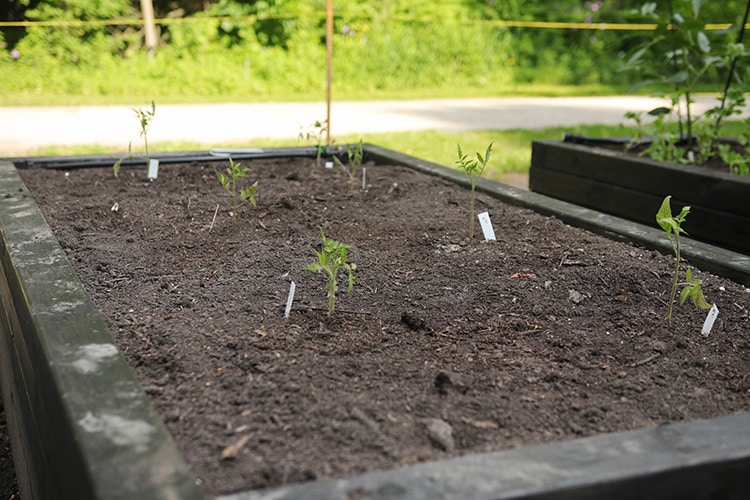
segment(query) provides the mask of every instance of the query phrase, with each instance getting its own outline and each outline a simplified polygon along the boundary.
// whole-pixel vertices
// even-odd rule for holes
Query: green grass
[[[601,85],[558,85],[530,84],[477,87],[456,87],[444,86],[437,88],[425,88],[402,90],[378,91],[340,91],[334,86],[332,91],[335,101],[387,100],[402,100],[444,98],[520,97],[529,96],[561,97],[576,96],[615,95],[628,93],[626,88]],[[0,96],[0,106],[81,106],[104,105],[131,105],[144,99],[142,95],[103,96],[99,95],[7,94]],[[182,96],[160,96],[156,99],[159,104],[197,104],[235,102],[308,102],[325,100],[325,89],[318,94],[309,92],[297,93],[284,90],[278,94],[260,95],[251,93],[235,95],[205,96],[198,95]]]

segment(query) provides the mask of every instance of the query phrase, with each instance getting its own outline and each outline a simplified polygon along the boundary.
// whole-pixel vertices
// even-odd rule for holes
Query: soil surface
[[[115,179],[110,168],[63,171],[22,171],[22,175],[146,391],[208,495],[346,475],[418,462],[747,411],[750,401],[750,291],[738,284],[697,270],[708,300],[717,304],[721,312],[709,337],[700,334],[706,313],[691,306],[676,307],[671,328],[665,322],[674,258],[600,237],[524,209],[513,207],[478,193],[477,211],[489,211],[498,241],[484,242],[478,223],[474,240],[469,242],[469,192],[446,181],[403,168],[367,165],[367,190],[350,189],[345,174],[317,167],[313,159],[242,161],[250,170],[242,185],[258,180],[257,208],[246,204],[231,218],[230,201],[214,174],[229,163],[162,165],[158,180],[149,182],[143,169],[124,170]],[[321,228],[328,237],[350,245],[349,261],[356,264],[354,289],[346,295],[346,273],[340,273],[335,315],[329,320],[324,275],[306,271],[321,247]],[[297,284],[290,318],[283,317],[291,280]]]
[[[20,496],[18,488],[11,450],[10,438],[2,399],[0,397],[0,500],[19,500]]]

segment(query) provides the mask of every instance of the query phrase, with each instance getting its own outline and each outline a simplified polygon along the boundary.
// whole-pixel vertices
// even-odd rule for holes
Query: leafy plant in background
[[[456,165],[469,175],[471,187],[470,204],[470,214],[469,241],[473,240],[474,230],[475,194],[476,185],[478,181],[485,169],[492,153],[494,142],[489,144],[484,156],[477,152],[476,158],[472,158],[465,154],[459,144],[457,145],[458,157]]]
[[[672,197],[667,195],[656,215],[656,222],[666,233],[675,254],[675,265],[670,296],[666,318],[667,322],[671,327],[673,305],[678,287],[682,287],[679,302],[681,306],[690,297],[694,305],[702,309],[710,309],[712,306],[706,302],[701,287],[701,280],[693,278],[691,268],[686,269],[685,282],[679,282],[680,258],[680,234],[687,234],[681,227],[690,210],[690,206],[684,206],[678,215],[673,216],[670,203]]]
[[[750,176],[750,152],[746,145],[744,154],[731,149],[730,145],[726,144],[722,144],[718,146],[719,155],[726,164],[729,165],[730,171],[736,174],[744,176]]]
[[[679,163],[684,161],[685,149],[678,146],[680,142],[680,137],[672,131],[670,123],[665,120],[671,109],[664,107],[658,107],[648,112],[648,116],[655,117],[650,124],[644,124],[641,112],[627,112],[625,117],[636,121],[636,130],[627,146],[629,148],[642,144],[644,139],[648,138],[647,146],[640,154],[645,155],[654,160]]]
[[[737,62],[750,54],[742,43],[750,9],[750,0],[748,0],[743,19],[732,29],[738,32],[735,42],[728,41],[727,33],[719,33],[726,38],[710,40],[700,14],[705,2],[701,0],[680,1],[677,5],[689,5],[690,10],[687,14],[676,9],[672,0],[667,3],[667,15],[657,13],[657,2],[647,2],[640,8],[639,15],[657,23],[657,32],[635,48],[621,70],[637,72],[643,79],[635,88],[653,84],[673,86],[674,90],[670,96],[671,108],[660,107],[650,112],[656,119],[648,129],[655,138],[645,153],[655,159],[688,163],[701,163],[718,154],[717,147],[723,119],[740,113],[745,103],[744,94],[745,85],[736,69]],[[726,71],[724,87],[717,105],[696,118],[694,111],[692,95],[699,84],[720,71]],[[677,120],[677,133],[668,130],[666,116],[675,113]],[[643,127],[642,122],[631,113],[625,117],[636,119],[638,127]],[[654,58],[653,51],[663,50],[658,60]]]
[[[362,165],[363,157],[363,142],[361,138],[358,143],[354,145],[347,145],[346,150],[348,161],[346,165],[336,156],[333,157],[334,162],[337,169],[347,174],[349,178],[350,190],[353,191],[356,177],[356,168]]]
[[[140,137],[144,138],[144,142],[146,157],[146,163],[149,164],[150,158],[148,144],[148,138],[147,133],[155,114],[155,102],[152,100],[150,111],[148,110],[137,109],[133,108],[139,123],[140,131]],[[113,166],[113,172],[115,177],[118,177],[120,168],[124,158],[120,158]],[[128,158],[132,160],[132,140],[128,147]]]
[[[333,317],[335,306],[335,294],[337,290],[336,279],[338,271],[342,269],[348,271],[348,284],[347,293],[351,292],[352,288],[355,283],[353,272],[357,267],[355,264],[347,262],[347,251],[351,246],[327,238],[321,228],[321,236],[323,245],[321,251],[316,253],[319,261],[310,265],[304,269],[317,273],[324,272],[327,274],[327,283],[326,287],[329,299],[328,318]]]
[[[717,149],[719,154],[722,159],[729,167],[733,173],[744,176],[750,176],[750,118],[746,118],[742,123],[744,123],[745,131],[738,136],[738,146],[734,148],[728,144],[719,144]]]
[[[322,153],[325,152],[326,147],[323,143],[323,139],[328,128],[327,120],[320,121],[316,120],[314,123],[306,127],[301,127],[298,137],[299,140],[314,140],[316,145],[316,166],[320,167]]]
[[[143,137],[146,156],[147,165],[150,160],[148,142],[148,135],[147,137],[148,130],[154,118],[155,112],[155,103],[152,99],[151,110],[133,109],[139,122],[140,130],[140,137]]]
[[[232,198],[232,217],[238,216],[238,209],[243,205],[248,202],[256,207],[256,201],[254,196],[258,187],[258,180],[252,185],[243,189],[238,188],[238,179],[244,178],[250,169],[242,166],[240,162],[234,162],[230,156],[229,160],[230,164],[225,171],[226,173],[218,171],[215,172],[222,186]]]

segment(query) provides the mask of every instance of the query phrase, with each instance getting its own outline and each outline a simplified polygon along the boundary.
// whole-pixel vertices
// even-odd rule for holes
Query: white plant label
[[[333,163],[332,161],[327,161],[325,164],[325,168],[328,169],[333,169],[334,164]]]
[[[488,212],[482,212],[477,215],[485,238],[485,240],[496,240],[495,233],[491,222],[490,217]]]
[[[291,281],[289,293],[286,305],[284,316],[284,318],[289,318],[296,288],[296,285],[294,281]]]
[[[158,176],[159,160],[157,159],[150,159],[149,163],[148,172],[148,179],[151,180],[155,180]]]
[[[709,311],[705,321],[701,332],[703,336],[707,337],[710,333],[716,319],[719,313],[718,307],[714,304]]]

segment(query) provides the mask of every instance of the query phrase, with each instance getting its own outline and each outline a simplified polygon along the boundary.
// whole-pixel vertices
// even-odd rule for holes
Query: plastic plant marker
[[[494,230],[491,222],[490,217],[488,212],[482,212],[477,215],[486,241],[492,240],[496,240]]]
[[[151,180],[155,180],[158,176],[159,160],[157,159],[150,159],[149,163],[148,174],[148,179]]]
[[[284,314],[284,318],[289,318],[295,293],[296,287],[295,281],[291,281],[289,293],[286,305]]]
[[[216,218],[218,213],[219,208],[219,204],[217,204],[213,218],[208,230],[209,234],[210,233],[215,223]]]
[[[328,169],[333,169],[334,165],[335,164],[331,161],[327,161],[325,164],[325,168]]]
[[[718,316],[719,312],[718,308],[715,303],[709,311],[703,326],[701,332],[704,337],[708,337],[715,321]]]

